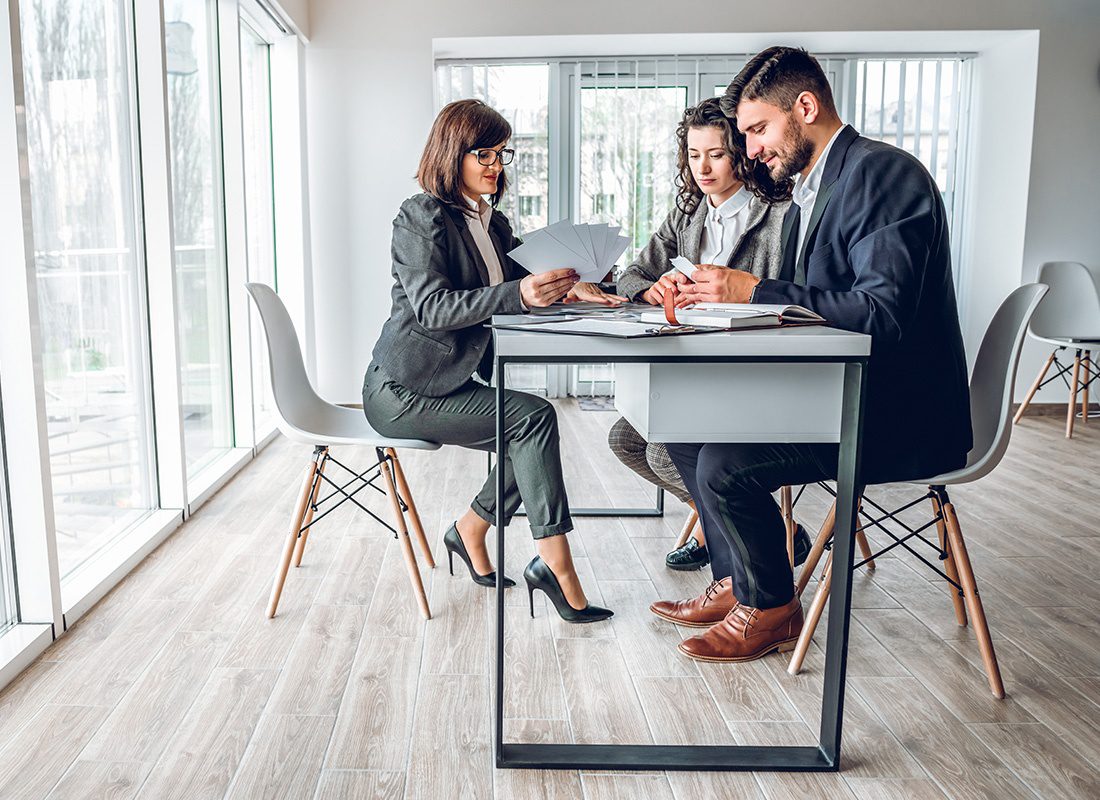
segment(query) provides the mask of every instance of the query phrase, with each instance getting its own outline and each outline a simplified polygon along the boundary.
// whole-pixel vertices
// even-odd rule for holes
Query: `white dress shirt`
[[[739,240],[747,229],[751,193],[743,187],[717,207],[711,206],[709,198],[706,220],[700,246],[700,264],[727,265]]]
[[[824,169],[830,150],[839,134],[846,126],[842,125],[833,135],[809,172],[805,174],[800,174],[794,185],[792,196],[792,201],[800,208],[799,227],[796,254],[796,263],[801,255],[809,224],[820,187]]]
[[[466,220],[477,248],[486,266],[490,278],[489,286],[500,285],[504,280],[502,268],[498,255],[488,232],[493,209],[483,198],[479,198],[477,204],[467,196],[463,195],[470,208],[477,212],[476,216],[465,215]]]

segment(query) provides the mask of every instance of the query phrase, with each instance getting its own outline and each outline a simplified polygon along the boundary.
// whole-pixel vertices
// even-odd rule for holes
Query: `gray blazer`
[[[668,261],[679,254],[695,264],[699,262],[702,238],[708,208],[705,198],[690,217],[674,206],[660,227],[634,262],[621,273],[617,281],[617,293],[633,300],[641,300],[641,295],[672,267]],[[770,204],[754,196],[750,199],[748,224],[745,231],[735,245],[727,266],[747,271],[760,278],[774,278],[779,275],[782,265],[782,229],[784,215],[791,203],[787,201]]]
[[[443,397],[467,382],[475,372],[487,379],[492,372],[492,331],[483,325],[494,314],[524,313],[518,283],[529,273],[504,254],[520,244],[504,215],[494,210],[488,228],[504,274],[504,283],[489,287],[489,275],[461,211],[448,207],[429,194],[420,193],[406,200],[394,221],[391,251],[393,280],[391,313],[373,350],[372,364],[394,381],[422,395]]]

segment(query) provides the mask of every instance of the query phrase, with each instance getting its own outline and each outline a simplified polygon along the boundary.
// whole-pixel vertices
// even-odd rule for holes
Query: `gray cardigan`
[[[644,249],[640,251],[635,262],[629,265],[617,279],[617,292],[631,300],[641,300],[641,296],[656,281],[671,268],[670,259],[678,255],[685,257],[694,264],[698,263],[707,210],[705,198],[689,217],[674,206]],[[750,199],[748,226],[735,245],[727,266],[747,271],[760,278],[774,278],[778,276],[782,265],[782,222],[791,201],[770,204],[754,196]]]
[[[374,348],[372,364],[396,382],[422,395],[439,397],[451,393],[468,381],[475,371],[487,380],[492,370],[491,330],[482,324],[495,314],[524,314],[519,287],[520,280],[529,273],[505,254],[520,244],[504,215],[494,210],[488,230],[504,274],[504,282],[490,287],[488,272],[462,212],[445,205],[432,196],[422,193],[406,199],[393,223],[391,313]]]

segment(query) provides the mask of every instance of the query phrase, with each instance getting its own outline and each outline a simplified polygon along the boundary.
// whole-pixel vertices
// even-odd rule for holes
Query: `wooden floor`
[[[447,571],[440,533],[474,493],[485,471],[485,455],[453,448],[404,458],[440,567],[424,574],[435,618],[422,622],[410,593],[399,547],[364,515],[341,508],[314,531],[302,566],[291,573],[277,618],[264,619],[264,602],[308,449],[279,439],[0,695],[0,798],[590,798],[987,798],[1100,798],[1100,482],[1100,423],[1079,427],[1074,441],[1063,439],[1059,417],[1037,417],[1020,424],[1002,467],[979,485],[954,491],[1006,680],[1008,699],[991,698],[970,630],[957,627],[947,593],[914,558],[889,555],[855,579],[843,770],[841,774],[624,774],[493,770],[490,750],[493,593]],[[571,541],[590,599],[617,611],[612,621],[588,626],[563,625],[539,594],[531,620],[523,585],[508,593],[508,738],[529,741],[813,744],[820,705],[822,651],[812,647],[804,674],[792,679],[780,654],[745,665],[696,664],[675,650],[683,632],[646,611],[653,598],[690,596],[707,585],[706,573],[670,573],[662,563],[685,513],[675,506],[664,520],[579,520]],[[580,411],[570,402],[561,406],[570,498],[575,505],[645,505],[653,494],[612,459],[603,442],[613,413]],[[522,520],[509,529],[508,574],[517,579],[534,550]],[[824,515],[824,496],[815,490],[798,503],[797,517],[814,528]],[[892,487],[871,496],[894,500],[912,490]],[[384,514],[384,498],[375,496],[369,506]]]

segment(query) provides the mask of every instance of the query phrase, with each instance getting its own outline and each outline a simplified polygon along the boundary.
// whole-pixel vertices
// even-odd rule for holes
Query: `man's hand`
[[[760,279],[745,271],[712,265],[701,265],[694,273],[692,282],[685,286],[680,287],[680,296],[676,303],[676,307],[682,307],[695,303],[720,302],[725,303],[747,303],[755,287]]]
[[[577,282],[569,291],[564,300],[565,303],[586,302],[592,302],[607,306],[616,307],[629,300],[624,297],[604,292],[597,284],[586,282]]]
[[[665,291],[672,291],[675,297],[682,287],[690,284],[691,280],[685,275],[677,270],[672,270],[659,278],[643,295],[642,299],[646,302],[653,305],[663,305]]]
[[[538,274],[531,274],[521,280],[520,287],[521,298],[526,308],[546,307],[565,296],[577,282],[577,272],[571,268],[565,268]]]

